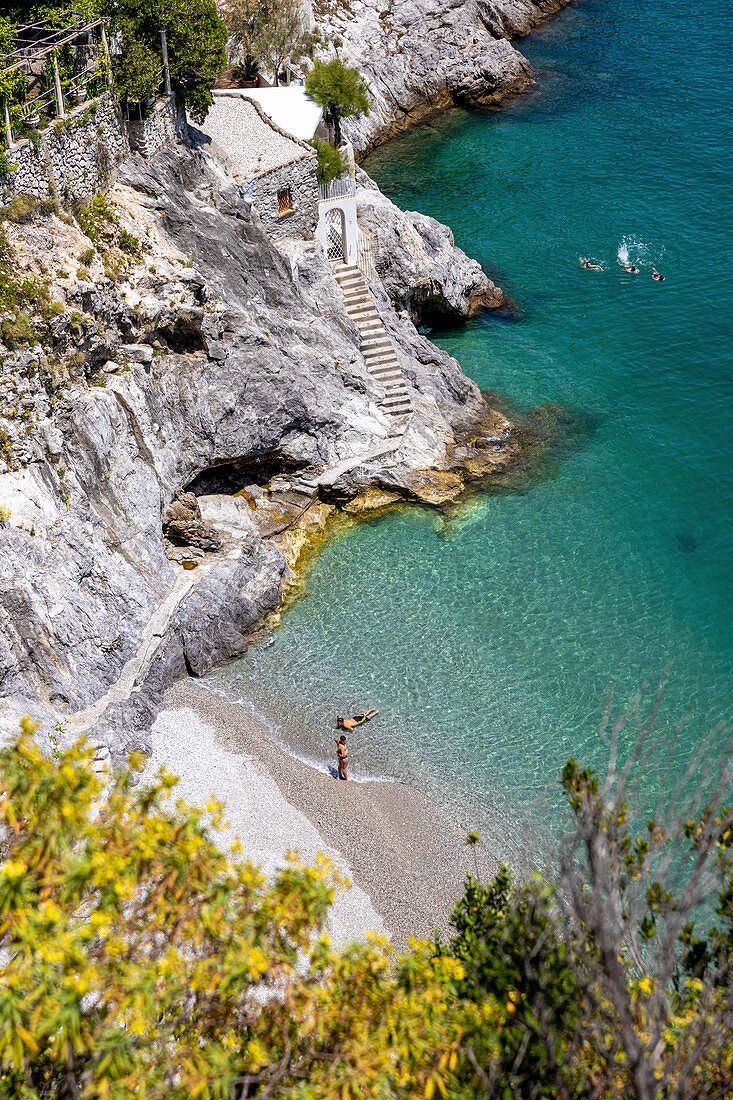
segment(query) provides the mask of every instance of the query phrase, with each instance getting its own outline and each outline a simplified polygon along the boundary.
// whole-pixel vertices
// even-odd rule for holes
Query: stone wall
[[[108,184],[117,166],[129,152],[128,140],[121,114],[110,91],[98,99],[73,110],[66,119],[53,122],[42,132],[36,147],[26,138],[9,151],[9,158],[18,165],[17,171],[5,177],[4,202],[16,194],[25,193],[44,199],[51,197],[53,183],[61,203],[91,197]]]
[[[175,143],[186,125],[184,112],[177,106],[175,96],[171,95],[157,99],[150,114],[143,120],[132,118],[128,120],[127,127],[130,150],[139,153],[144,157],[150,157],[160,148]]]
[[[257,211],[270,237],[275,240],[291,237],[306,237],[314,235],[318,220],[319,195],[316,174],[317,159],[314,151],[287,164],[262,174],[247,182],[244,193]],[[292,212],[279,217],[278,192],[290,190]]]
[[[108,185],[117,167],[131,151],[137,151],[147,158],[163,146],[173,144],[185,125],[185,116],[177,107],[174,96],[164,97],[156,102],[150,115],[145,119],[125,122],[111,92],[90,103],[79,106],[64,119],[50,124],[40,135],[36,145],[25,139],[17,143],[9,153],[9,158],[18,165],[17,171],[8,175],[2,182],[2,201],[7,202],[16,194],[31,194],[42,200],[52,197],[52,182],[62,204],[78,199],[90,198]]]

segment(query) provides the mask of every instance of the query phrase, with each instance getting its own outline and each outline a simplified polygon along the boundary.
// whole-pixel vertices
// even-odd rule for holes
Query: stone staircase
[[[360,334],[360,348],[369,372],[385,387],[385,396],[380,402],[381,408],[394,419],[394,427],[402,429],[406,419],[413,411],[403,374],[390,337],[376,309],[363,276],[359,268],[336,262],[333,266],[335,277],[343,292],[347,313],[358,326]]]

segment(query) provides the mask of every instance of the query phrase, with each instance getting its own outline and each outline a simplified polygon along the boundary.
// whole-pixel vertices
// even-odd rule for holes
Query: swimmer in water
[[[660,282],[665,280],[665,276],[657,271],[654,267],[652,273],[652,278],[656,281]]]
[[[604,271],[601,265],[592,263],[590,260],[580,257],[579,256],[579,261],[580,265],[583,269]]]
[[[635,274],[639,272],[639,268],[635,265],[627,263],[622,265],[626,272]]]

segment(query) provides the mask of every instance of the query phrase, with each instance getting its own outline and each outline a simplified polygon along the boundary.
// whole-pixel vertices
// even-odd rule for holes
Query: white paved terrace
[[[249,179],[308,155],[307,151],[296,141],[280,133],[260,116],[253,103],[244,97],[227,95],[217,95],[204,122],[198,128],[209,137],[226,153],[236,172],[243,179]]]

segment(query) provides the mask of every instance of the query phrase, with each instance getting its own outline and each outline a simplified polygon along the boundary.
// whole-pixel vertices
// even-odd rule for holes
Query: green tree
[[[286,62],[294,64],[306,57],[311,57],[320,37],[318,33],[310,29],[300,0],[230,0],[223,14],[227,27],[245,58],[254,58],[264,67],[272,71],[277,86],[280,73]]]
[[[310,144],[316,149],[317,157],[317,169],[316,173],[319,184],[326,186],[334,180],[344,175],[348,167],[347,162],[341,150],[330,145],[330,143],[321,138],[315,137]]]
[[[143,102],[158,91],[160,84],[160,73],[161,61],[159,56],[145,43],[136,39],[126,27],[120,38],[121,52],[114,56],[112,68],[115,89],[120,99],[124,102],[131,101],[137,103]]]
[[[356,68],[347,66],[337,56],[326,62],[317,60],[306,80],[306,91],[320,105],[325,109],[334,126],[336,146],[341,144],[341,121],[345,118],[367,114],[370,102],[367,86]]]
[[[158,69],[162,64],[160,30],[166,30],[171,82],[180,103],[199,121],[203,119],[212,103],[211,88],[216,78],[225,68],[227,30],[217,14],[215,0],[98,0],[100,12],[108,17],[112,30],[119,33],[123,47],[122,57],[116,64],[123,87],[135,87],[136,81],[134,70],[136,58],[143,65],[144,75],[136,82],[141,89],[149,87],[153,56],[158,59]],[[133,51],[132,57],[126,57],[126,51]]]

